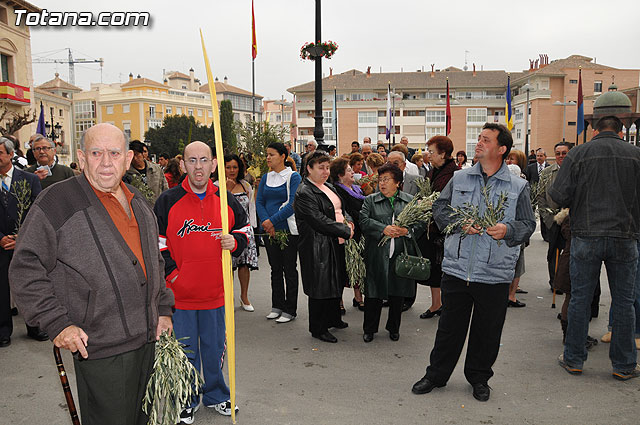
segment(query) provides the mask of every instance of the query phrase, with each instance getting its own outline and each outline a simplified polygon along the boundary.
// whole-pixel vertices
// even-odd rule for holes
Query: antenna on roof
[[[466,71],[468,70],[468,54],[471,53],[467,50],[465,50],[465,60],[463,70]]]

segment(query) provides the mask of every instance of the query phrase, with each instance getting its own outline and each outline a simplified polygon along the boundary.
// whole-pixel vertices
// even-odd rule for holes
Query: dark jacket
[[[556,178],[548,193],[552,200],[561,207],[570,207],[572,237],[613,237],[640,240],[640,148],[629,144],[612,132],[601,132],[589,142],[571,149],[564,160]]]
[[[415,296],[416,287],[413,280],[397,277],[395,273],[395,262],[399,254],[404,251],[405,237],[395,238],[387,242],[382,246],[378,245],[382,238],[384,229],[387,225],[391,225],[393,221],[414,197],[399,191],[392,210],[390,202],[380,191],[366,197],[360,214],[362,231],[365,238],[365,257],[366,271],[365,294],[368,297],[386,299],[389,295],[396,296],[411,297]],[[421,224],[412,228],[414,237],[419,238],[425,229]],[[393,257],[389,258],[391,243],[395,243]],[[413,244],[409,243],[407,248],[411,254],[415,254],[413,250]]]
[[[41,193],[30,210],[17,240],[16,250],[10,268],[12,291],[17,304],[27,323],[37,325],[54,339],[62,330],[71,325],[80,326],[89,337],[87,349],[91,359],[105,358],[137,349],[149,342],[154,342],[159,315],[172,316],[173,293],[166,288],[164,278],[164,263],[158,247],[158,230],[155,217],[145,198],[134,188],[128,187],[134,194],[131,205],[139,227],[141,244],[147,276],[83,174],[54,185]]]
[[[0,203],[0,239],[7,235],[11,235],[15,233],[18,215],[17,200],[13,194],[9,193],[10,194],[0,194],[0,196],[6,196],[6,206],[4,201]],[[38,195],[41,191],[41,186],[39,178],[35,175],[21,170],[13,166],[13,172],[10,190],[11,192],[15,192],[15,184],[20,181],[26,180],[31,188],[31,202],[33,203]]]
[[[432,220],[429,226],[429,230],[426,235],[418,240],[418,244],[424,257],[429,259],[431,263],[431,273],[429,278],[425,283],[429,285],[439,286],[441,280],[442,274],[441,266],[444,255],[444,241],[445,235],[440,232],[434,220]],[[439,168],[432,167],[427,176],[431,180],[432,190],[435,192],[441,192],[454,174],[459,168],[454,159],[450,158]]]
[[[355,227],[354,230],[354,235],[353,239],[359,241],[362,235],[362,232],[360,224],[360,211],[362,207],[364,201],[351,196],[348,192],[338,185],[335,185],[334,187],[336,191],[341,198],[343,202],[343,208],[349,215],[353,221]]]
[[[539,180],[538,166],[538,162],[536,160],[535,162],[528,165],[523,172],[530,183],[537,183]],[[545,162],[545,168],[549,166],[549,164]]]
[[[338,243],[338,236],[348,240],[351,234],[349,226],[343,223],[336,222],[335,210],[332,203],[328,197],[308,179],[304,178],[298,189],[295,197],[294,206],[296,221],[299,233],[298,245],[302,279],[304,292],[308,297],[317,299],[340,298],[347,279],[344,252],[344,245]],[[345,210],[343,201],[343,214],[348,221],[352,221]],[[332,185],[325,183],[332,191],[336,192]]]
[[[160,195],[160,194],[168,189],[168,183],[160,166],[149,161],[145,160],[146,168],[146,175],[143,179],[147,186],[151,189],[154,194],[151,204],[152,206]],[[132,181],[132,176],[136,174],[143,176],[132,164],[127,171],[123,179],[124,182],[130,184]]]
[[[40,181],[42,189],[46,189],[51,185],[75,176],[75,174],[72,169],[59,163],[55,163],[50,169],[51,175],[47,177]],[[30,173],[35,173],[35,172],[39,166],[37,163],[27,168],[24,170]]]

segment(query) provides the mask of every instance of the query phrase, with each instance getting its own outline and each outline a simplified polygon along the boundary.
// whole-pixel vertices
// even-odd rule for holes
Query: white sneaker
[[[249,312],[254,312],[255,310],[251,303],[247,304],[244,304],[242,300],[243,299],[240,299],[240,303],[243,310]]]
[[[189,408],[183,409],[178,419],[177,425],[178,424],[186,424],[188,425],[193,424],[195,412],[197,411],[199,406],[194,407],[196,408]]]
[[[277,323],[286,323],[291,321],[295,319],[295,317],[287,313],[282,313],[280,317],[277,319],[276,320]]]
[[[231,416],[231,403],[229,399],[228,401],[227,401],[212,405],[207,405],[207,407],[213,408],[220,414],[226,416]],[[236,414],[240,411],[237,405],[235,407],[235,412]]]
[[[272,309],[272,311],[265,317],[270,320],[279,318],[281,316],[282,312],[281,310],[276,309]]]

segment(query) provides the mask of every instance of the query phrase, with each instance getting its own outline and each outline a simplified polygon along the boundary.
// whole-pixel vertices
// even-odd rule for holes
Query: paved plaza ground
[[[526,272],[520,285],[530,293],[518,296],[528,307],[508,310],[499,357],[494,367],[495,375],[489,383],[493,389],[489,402],[481,403],[472,398],[470,385],[465,380],[460,362],[447,386],[420,397],[411,393],[411,385],[423,376],[439,319],[420,320],[418,316],[430,305],[429,288],[419,287],[416,305],[403,315],[399,342],[391,342],[386,331],[380,332],[371,344],[362,342],[362,313],[351,306],[352,290],[345,290],[344,297],[349,327],[334,333],[339,339],[338,344],[328,344],[312,338],[308,332],[307,298],[300,289],[298,318],[289,324],[277,324],[264,318],[270,309],[269,265],[263,248],[260,259],[260,270],[252,274],[250,298],[257,311],[253,313],[242,312],[236,302],[238,424],[640,424],[640,379],[620,383],[612,378],[607,344],[601,343],[591,351],[582,376],[571,376],[558,366],[557,357],[562,351],[560,323],[556,318],[563,299],[558,296],[556,309],[552,309],[545,262],[546,245],[536,231],[526,252]],[[55,366],[50,342],[39,343],[28,339],[21,317],[17,317],[11,347],[0,349],[0,424],[71,424]],[[604,272],[600,316],[592,321],[590,335],[599,338],[606,330],[610,297]],[[226,424],[232,421],[203,406],[196,415],[196,424]],[[75,383],[71,356],[67,352],[64,358],[75,393]],[[383,311],[381,330],[387,314]]]

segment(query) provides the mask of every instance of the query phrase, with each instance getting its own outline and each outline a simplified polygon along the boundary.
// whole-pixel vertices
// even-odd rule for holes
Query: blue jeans
[[[587,351],[584,343],[587,337],[591,300],[599,277],[602,261],[605,265],[611,294],[612,336],[609,355],[614,371],[628,371],[636,368],[636,349],[634,337],[635,315],[634,309],[636,278],[636,273],[638,266],[638,245],[636,240],[608,237],[596,237],[592,238],[572,237],[570,265],[571,287],[571,299],[568,311],[568,323],[564,353],[564,361],[571,366],[580,368],[587,359]]]
[[[636,274],[635,300],[634,304],[635,316],[636,320],[635,325],[635,337],[640,339],[640,239],[638,242],[638,251],[639,253],[638,266]],[[609,313],[609,319],[608,330],[612,332],[612,322],[613,324],[612,315],[612,311],[610,308]]]
[[[224,306],[215,309],[205,310],[184,310],[176,309],[173,316],[175,338],[189,337],[181,342],[186,345],[185,349],[191,351],[186,354],[189,360],[200,373],[202,368],[204,379],[204,385],[202,389],[202,403],[207,406],[220,403],[230,399],[230,391],[225,382],[222,369],[226,345],[225,316]],[[199,404],[199,396],[193,399],[189,407],[194,408]]]

